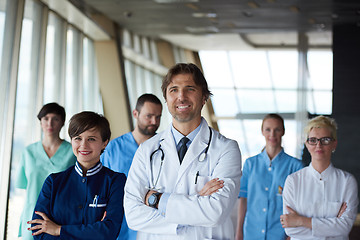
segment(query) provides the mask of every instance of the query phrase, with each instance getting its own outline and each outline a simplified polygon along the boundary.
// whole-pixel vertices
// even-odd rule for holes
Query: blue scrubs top
[[[60,236],[57,237],[44,233],[34,237],[34,239],[47,239],[88,240],[92,239],[101,240],[106,240],[117,239],[124,213],[123,204],[124,186],[127,177],[123,174],[117,173],[103,166],[100,162],[95,166],[87,171],[85,177],[77,161],[75,167],[70,167],[65,171],[58,173],[51,174],[45,181],[35,207],[35,211],[43,212],[54,222],[62,226]],[[33,219],[41,219],[40,215],[33,213]],[[102,220],[106,210],[106,217]]]
[[[282,150],[271,162],[265,150],[263,152],[246,160],[243,169],[240,185],[240,190],[239,197],[247,198],[247,208],[244,225],[244,239],[246,240],[257,239],[255,240],[264,239],[286,239],[286,234],[280,223],[280,216],[283,211],[282,192],[286,178],[290,174],[302,168],[303,166],[300,160],[290,156]]]
[[[118,172],[123,173],[127,176],[134,156],[137,149],[138,149],[138,145],[133,136],[131,132],[130,132],[121,136],[110,141],[105,150],[101,155],[100,159],[103,165],[109,168],[114,171]],[[120,240],[136,240],[136,236],[137,232],[130,229],[128,226],[124,214],[124,217],[121,228],[120,233],[117,239]]]

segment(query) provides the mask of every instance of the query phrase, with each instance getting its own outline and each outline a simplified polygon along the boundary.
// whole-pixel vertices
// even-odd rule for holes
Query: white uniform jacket
[[[129,227],[139,232],[137,239],[217,239],[234,239],[234,228],[230,218],[230,214],[237,199],[240,187],[241,167],[241,155],[237,142],[226,138],[211,128],[212,135],[207,155],[204,161],[199,161],[199,156],[204,153],[208,145],[210,136],[210,128],[203,118],[200,130],[188,149],[181,165],[180,165],[174,139],[171,130],[171,126],[166,130],[156,135],[142,144],[136,152],[129,173],[125,188],[124,205],[126,217]],[[147,187],[155,187],[158,191],[171,194],[168,200],[165,214],[161,215],[159,210],[144,205],[144,198],[148,191]],[[201,197],[197,194],[208,181],[216,177],[224,181],[224,187],[210,196]],[[156,151],[161,146],[164,156],[162,168],[160,163],[162,154],[161,150]],[[151,162],[150,156],[154,153]],[[158,184],[154,185],[158,178]]]

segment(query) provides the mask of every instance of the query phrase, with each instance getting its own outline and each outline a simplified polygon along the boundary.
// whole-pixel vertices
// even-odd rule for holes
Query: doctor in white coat
[[[156,135],[142,144],[138,149],[135,155],[129,173],[125,188],[124,204],[125,212],[129,227],[138,231],[138,239],[225,239],[234,239],[234,230],[230,215],[239,193],[241,170],[241,154],[236,141],[228,139],[208,126],[207,122],[201,117],[201,109],[210,95],[205,78],[198,67],[193,64],[178,64],[171,68],[165,77],[162,86],[163,93],[169,110],[173,118],[172,123],[167,130]],[[187,150],[182,161],[181,155],[185,148],[181,145],[186,145]],[[186,136],[189,140],[184,144],[179,140]]]

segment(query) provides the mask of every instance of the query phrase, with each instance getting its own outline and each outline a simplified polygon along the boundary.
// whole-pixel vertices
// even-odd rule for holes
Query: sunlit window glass
[[[231,74],[232,74],[228,60],[229,60],[227,52],[223,51],[205,51],[201,53],[201,59],[202,67],[204,71],[204,74],[207,80],[208,85],[216,88],[220,87],[222,88],[233,87],[234,83]],[[216,65],[214,65],[214,59],[216,59]]]
[[[38,85],[40,50],[41,22],[41,14],[42,6],[36,2],[30,1],[26,1],[23,21],[22,26],[17,85],[16,102],[14,126],[11,171],[10,187],[7,226],[7,239],[17,239],[20,221],[20,216],[23,209],[24,201],[24,190],[15,188],[16,175],[19,161],[23,150],[27,145],[33,142],[40,137],[40,130],[38,121],[36,117],[37,111],[36,107],[37,105]]]
[[[230,57],[230,62],[229,63],[233,72],[236,87],[241,88],[271,88],[272,85],[269,73],[269,66],[267,57],[266,52],[262,51],[234,51],[229,53]]]
[[[277,113],[285,115],[286,132],[283,144],[285,151],[295,156],[300,157],[299,145],[302,140],[298,137],[302,134],[298,128],[299,123],[295,121],[295,114],[303,110],[302,105],[309,113],[320,114],[331,114],[332,104],[332,54],[330,50],[314,51],[308,51],[308,69],[302,74],[309,77],[299,80],[298,62],[299,58],[297,49],[292,50],[265,50],[243,51],[203,51],[199,53],[205,76],[207,78],[210,90],[214,93],[212,100],[215,115],[218,120],[219,129],[221,133],[238,141],[244,156],[248,157],[257,154],[265,145],[260,129],[262,117],[268,113]],[[299,104],[298,102],[305,95],[306,106]],[[303,88],[298,86],[308,86]]]
[[[64,38],[65,34],[63,26],[63,21],[58,17],[54,14],[50,12],[48,19],[46,42],[45,69],[44,94],[44,103],[53,102],[58,102],[62,103],[64,99],[63,95],[64,89],[64,77],[65,71],[63,62],[65,54],[64,53]]]
[[[0,0],[0,65],[1,67],[2,58],[2,54],[3,42],[5,26],[5,19],[6,13],[5,15],[6,4],[6,0]]]

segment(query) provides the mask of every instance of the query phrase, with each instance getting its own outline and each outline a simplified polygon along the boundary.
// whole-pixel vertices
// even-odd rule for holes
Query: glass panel
[[[64,58],[64,33],[63,22],[54,14],[50,12],[48,20],[46,43],[45,68],[44,95],[44,103],[53,102],[64,103],[64,99],[63,95],[64,89],[64,75],[65,71],[63,62]]]
[[[210,88],[222,88],[233,87],[233,81],[229,64],[228,59],[227,53],[223,51],[200,51],[199,54],[201,58],[201,62],[205,77]]]
[[[98,77],[96,69],[96,59],[94,45],[93,41],[88,38],[84,38],[83,41],[83,110],[87,110],[94,111],[99,113],[103,113],[102,102],[100,93],[99,88],[99,84]]]
[[[261,128],[262,120],[243,120],[244,128],[246,132],[245,133],[246,140],[245,141],[246,145],[241,145],[242,149],[241,149],[243,152],[243,149],[247,149],[247,152],[243,154],[243,163],[248,157],[253,156],[261,152],[261,151],[265,146],[265,141],[263,135],[262,137]]]
[[[13,139],[10,186],[7,225],[7,239],[17,239],[19,227],[19,222],[25,199],[25,194],[24,190],[15,188],[15,182],[18,165],[23,149],[30,143],[40,140],[40,133],[39,124],[36,116],[38,108],[36,109],[37,103],[36,98],[37,94],[39,61],[41,28],[41,16],[42,6],[36,2],[30,1],[26,1],[22,26],[17,85],[16,102]]]
[[[270,90],[239,90],[238,89],[237,94],[240,104],[241,113],[260,113],[277,112],[277,110],[275,106],[274,97],[274,92]]]
[[[331,51],[308,51],[308,65],[310,77],[309,80],[312,84],[308,87],[318,90],[332,90],[333,80],[333,57]]]
[[[4,36],[5,24],[5,20],[6,12],[5,14],[6,8],[6,0],[0,0],[0,65],[1,67],[2,57],[3,42]]]
[[[269,62],[273,84],[274,87],[280,89],[296,89],[297,87],[298,68],[297,64],[298,56],[297,51],[268,51]]]
[[[82,91],[78,91],[81,89],[82,83],[80,76],[82,75],[82,70],[80,67],[80,61],[82,46],[81,42],[82,42],[80,34],[76,29],[70,27],[67,32],[66,57],[66,75],[65,90],[66,88],[65,95],[65,108],[68,114],[67,114],[69,118],[74,114],[78,112],[82,107]]]
[[[300,153],[296,153],[297,145],[298,142],[297,139],[299,135],[298,133],[297,135],[297,128],[296,121],[294,120],[285,119],[284,121],[285,127],[285,134],[282,139],[282,145],[284,149],[285,152],[290,155],[295,157],[296,156],[300,156]]]
[[[125,69],[126,78],[128,93],[130,105],[130,108],[134,108],[132,107],[135,106],[137,97],[135,96],[137,95],[135,81],[135,77],[134,64],[128,60],[125,59],[124,63]],[[134,119],[133,120],[134,122]]]
[[[330,91],[313,91],[312,94],[314,94],[310,97],[313,97],[314,102],[313,106],[311,106],[311,102],[307,103],[309,104],[308,107],[310,113],[317,114],[321,114],[330,115],[332,112],[332,92]]]
[[[240,120],[220,120],[216,123],[218,123],[219,130],[221,134],[222,134],[228,138],[233,139],[237,141],[241,150],[242,156],[242,158],[244,158],[244,154],[247,155],[246,141],[245,141],[243,129],[242,124]]]
[[[296,112],[297,108],[297,91],[275,90],[277,91],[274,91],[276,99],[276,106],[277,112],[289,113],[293,113]]]
[[[214,110],[216,116],[226,117],[227,116],[235,116],[238,112],[239,114],[239,109],[234,91],[230,89],[229,90],[221,89],[214,89],[213,91],[212,89],[213,96],[211,97]]]
[[[249,51],[234,51],[229,53],[230,59],[231,69],[232,69],[236,86],[240,88],[268,88],[272,87],[270,79],[268,64],[266,54],[264,51],[254,52],[256,51],[247,52]]]

